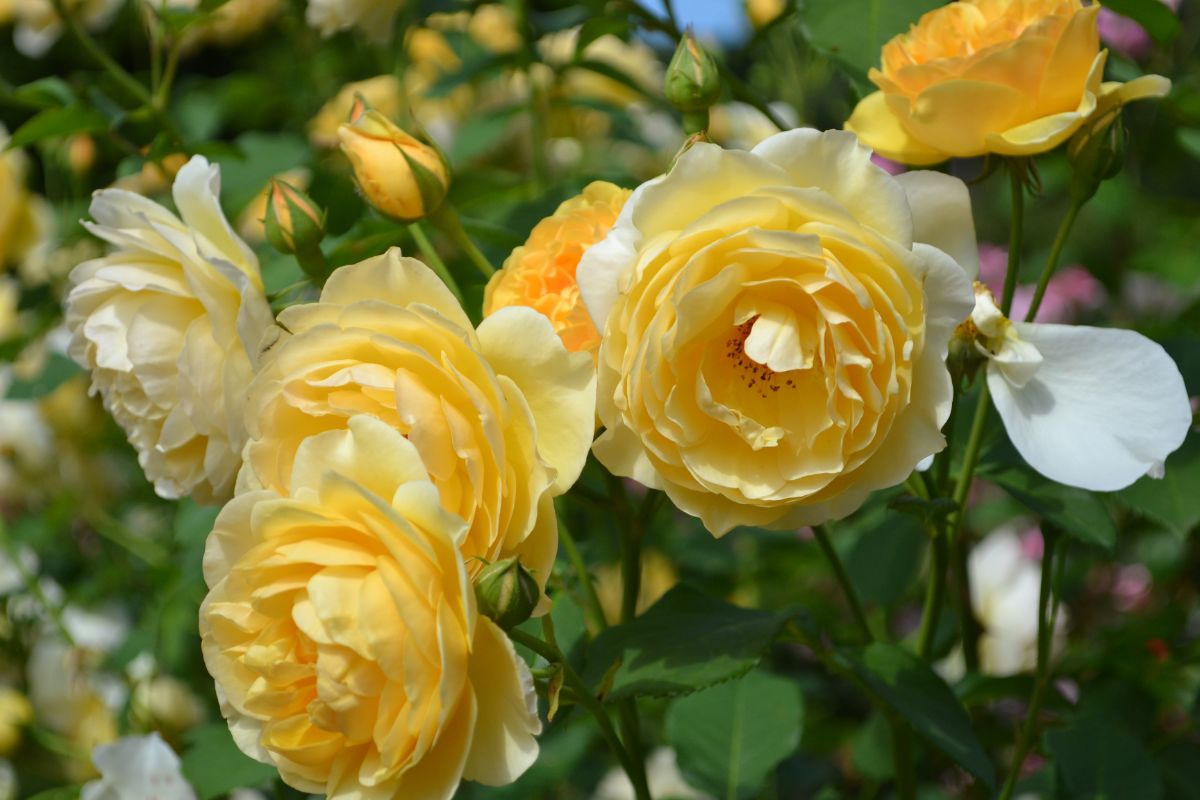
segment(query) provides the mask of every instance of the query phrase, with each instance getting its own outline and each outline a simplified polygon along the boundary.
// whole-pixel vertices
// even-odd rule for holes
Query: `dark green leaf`
[[[621,662],[614,674],[608,699],[640,695],[667,695],[694,692],[745,673],[755,666],[787,620],[786,616],[734,606],[684,585],[673,589],[642,615],[630,623],[606,629],[588,650],[585,675],[590,685],[598,686],[614,663]]]
[[[213,723],[192,730],[187,736],[189,747],[182,757],[182,773],[195,790],[199,800],[209,800],[224,795],[237,788],[257,788],[269,782],[277,775],[274,767],[254,761],[240,751],[234,742],[226,724],[222,723]]]
[[[783,678],[759,672],[752,672],[741,679],[723,684],[675,701],[666,714],[666,737],[676,752],[680,768],[689,782],[722,798],[761,797],[761,788],[771,771],[798,747],[803,723],[803,699],[797,684]]]
[[[1092,800],[1096,798],[1107,800],[1161,800],[1163,793],[1162,777],[1157,766],[1142,743],[1118,724],[1098,724],[1096,719],[1084,716],[1069,728],[1048,732],[1045,736],[1045,747],[1053,759],[1058,779],[1058,797],[1062,800]]]
[[[1179,33],[1181,25],[1178,18],[1167,5],[1159,0],[1104,0],[1103,5],[1110,10],[1134,20],[1140,25],[1160,44],[1168,43]]]
[[[109,124],[103,115],[92,109],[77,105],[62,107],[50,108],[40,112],[13,133],[8,148],[24,147],[47,138],[85,132],[90,133],[99,133],[108,129]]]
[[[63,787],[46,790],[30,797],[29,800],[76,800],[80,795],[82,786],[72,786],[68,787]]]
[[[1099,497],[1088,491],[1062,485],[1022,467],[1010,467],[984,476],[999,485],[1015,499],[1033,511],[1044,521],[1053,525],[1078,541],[1110,550],[1115,546],[1116,529],[1109,511]]]
[[[626,36],[629,31],[629,23],[627,19],[618,17],[606,17],[602,16],[589,18],[580,28],[576,44],[576,56],[580,57],[589,44],[606,35]]]
[[[800,15],[804,35],[814,47],[845,66],[860,86],[866,86],[868,69],[879,66],[882,46],[893,37],[904,32],[925,13],[942,5],[941,0],[803,0]]]
[[[995,779],[994,767],[976,736],[966,712],[945,682],[914,654],[895,644],[878,642],[871,645],[859,656],[847,654],[841,657],[867,686],[911,724],[917,733],[991,788]]]
[[[47,359],[46,363],[40,374],[29,380],[19,380],[12,383],[5,395],[7,399],[34,399],[46,396],[63,383],[82,372],[81,368],[69,358],[53,352]]]
[[[1122,503],[1152,519],[1159,522],[1177,534],[1185,536],[1200,523],[1200,504],[1196,497],[1196,489],[1200,484],[1200,436],[1192,431],[1179,450],[1168,457],[1164,477],[1160,479],[1144,477],[1117,495]]]
[[[919,525],[913,518],[892,513],[888,504],[877,503],[837,530],[838,538],[861,525],[865,527],[844,556],[847,569],[854,584],[865,601],[889,607],[900,599],[911,585],[921,564],[927,540]]]

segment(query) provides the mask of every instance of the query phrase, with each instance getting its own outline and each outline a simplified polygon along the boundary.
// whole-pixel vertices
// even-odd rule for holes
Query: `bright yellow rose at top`
[[[516,248],[486,286],[482,313],[487,317],[500,308],[515,306],[531,306],[549,319],[569,351],[593,353],[599,348],[600,337],[580,297],[576,277],[576,270],[583,253],[608,233],[631,192],[608,182],[597,181],[588,185],[581,194],[562,203],[551,216],[539,222],[524,245]]]
[[[211,590],[200,610],[201,648],[235,741],[250,757],[276,766],[286,782],[300,790],[348,800],[450,800],[463,777],[492,785],[511,783],[536,759],[538,721],[532,676],[500,628],[479,613],[460,548],[470,529],[465,521],[445,509],[417,446],[386,423],[365,413],[350,419],[344,429],[329,430],[306,439],[296,451],[287,493],[256,491],[237,496],[220,513],[205,550],[204,573]]]
[[[257,257],[231,228],[219,205],[219,169],[196,155],[177,173],[173,197],[180,216],[139,195],[115,188],[95,193],[90,209],[95,222],[84,222],[88,230],[114,247],[108,255],[79,264],[71,274],[72,288],[66,302],[66,322],[71,332],[70,355],[92,373],[92,386],[137,451],[140,465],[160,496],[172,499],[191,495],[199,502],[222,502],[232,494],[246,436],[243,420],[244,393],[252,377],[260,339],[274,321],[264,293]]]
[[[698,517],[717,536],[740,524],[788,528],[842,517],[856,509],[872,491],[903,482],[919,461],[945,447],[941,429],[950,411],[953,387],[944,362],[952,332],[974,306],[970,275],[978,271],[978,258],[968,192],[963,182],[937,172],[913,172],[894,178],[870,161],[870,152],[846,132],[800,129],[772,135],[748,153],[698,143],[681,156],[670,173],[636,188],[609,235],[584,255],[577,274],[583,298],[603,335],[598,361],[597,411],[606,429],[593,446],[598,459],[613,473],[665,491],[679,508]]]
[[[889,41],[882,50],[882,69],[872,69],[868,75],[880,90],[861,100],[845,126],[882,156],[908,164],[932,164],[954,157],[969,157],[992,153],[1011,156],[1026,156],[1048,151],[1066,140],[1101,103],[1119,103],[1167,93],[1171,84],[1159,76],[1144,76],[1125,84],[1101,81],[1107,52],[1100,50],[1096,18],[1100,4],[1085,5],[1079,0],[959,0],[925,14],[912,28]]]
[[[291,306],[279,315],[280,340],[264,354],[264,365],[251,387],[247,415],[250,438],[239,486],[287,492],[302,441],[322,431],[344,428],[356,414],[370,414],[409,437],[420,453],[446,509],[469,523],[462,552],[491,561],[516,554],[544,586],[557,548],[557,525],[552,499],[572,485],[582,469],[594,429],[594,367],[588,355],[568,353],[545,318],[528,308],[503,308],[474,329],[457,300],[429,268],[395,250],[333,272],[316,304]],[[474,573],[484,566],[475,558],[468,565]]]

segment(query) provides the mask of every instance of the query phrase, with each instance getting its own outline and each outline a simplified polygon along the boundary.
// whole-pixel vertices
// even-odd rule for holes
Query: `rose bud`
[[[440,151],[433,145],[422,141],[403,130],[377,111],[363,108],[362,113],[338,130],[342,150],[351,161],[357,183],[368,202],[384,215],[403,222],[416,221],[435,211],[446,195],[450,179],[449,169]]]
[[[269,184],[268,200],[264,222],[267,238],[275,249],[288,254],[309,251],[318,246],[325,234],[325,213],[308,195],[285,181],[273,177]]]
[[[475,593],[480,613],[491,619],[501,628],[506,631],[523,622],[531,616],[540,598],[540,591],[536,580],[520,563],[516,556],[491,563],[481,571],[475,582]]]

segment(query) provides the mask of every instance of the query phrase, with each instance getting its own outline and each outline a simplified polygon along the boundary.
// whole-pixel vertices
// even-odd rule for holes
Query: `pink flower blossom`
[[[1100,10],[1097,22],[1099,34],[1102,41],[1114,51],[1130,59],[1139,60],[1148,55],[1152,47],[1152,40],[1144,28],[1132,19],[1105,8]],[[1181,0],[1160,0],[1173,11],[1177,11]]]

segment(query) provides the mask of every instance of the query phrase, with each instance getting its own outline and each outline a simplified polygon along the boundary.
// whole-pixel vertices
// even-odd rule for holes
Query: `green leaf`
[[[1053,759],[1058,779],[1058,799],[1063,800],[1160,800],[1164,797],[1162,776],[1158,767],[1142,743],[1119,724],[1099,724],[1097,719],[1083,715],[1070,727],[1045,734],[1045,748]]]
[[[71,786],[49,789],[30,797],[29,800],[76,800],[80,795],[82,786]]]
[[[596,40],[606,35],[614,35],[620,37],[624,37],[629,33],[630,27],[628,19],[620,17],[612,17],[601,16],[588,18],[580,28],[576,43],[576,58],[581,57],[587,46]]]
[[[1116,528],[1108,509],[1097,495],[1084,490],[1059,484],[1026,468],[1013,466],[983,475],[1001,487],[1016,500],[1026,506],[1046,522],[1051,524],[1078,541],[1111,551],[1116,542]]]
[[[1196,502],[1196,487],[1200,486],[1200,435],[1191,432],[1181,448],[1167,458],[1164,477],[1160,479],[1144,477],[1118,494],[1119,500],[1128,507],[1160,523],[1181,536],[1185,536],[1200,523],[1200,503]]]
[[[273,780],[277,774],[274,767],[252,760],[238,749],[225,723],[213,723],[193,729],[187,736],[189,747],[182,757],[182,773],[195,790],[199,800],[210,800],[224,795],[237,788],[257,788]]]
[[[739,680],[723,684],[675,701],[668,710],[665,721],[666,738],[675,749],[681,771],[690,783],[728,800],[739,798],[761,796],[760,790],[772,770],[798,748],[803,722],[803,698],[797,684],[783,678],[759,672],[752,672]]]
[[[19,128],[12,136],[8,146],[10,149],[28,146],[47,138],[85,132],[90,133],[99,133],[108,129],[109,123],[103,115],[92,109],[77,105],[50,108],[40,112]]]
[[[881,50],[884,44],[893,37],[904,32],[925,13],[942,5],[941,0],[803,0],[800,15],[804,35],[815,48],[846,67],[861,88],[869,86],[867,79],[868,69],[879,66]]]
[[[837,539],[861,526],[863,531],[844,554],[847,571],[864,602],[890,606],[900,600],[911,586],[921,565],[922,557],[926,548],[927,538],[914,518],[891,512],[891,503],[874,503],[851,521],[838,528]]]
[[[1102,5],[1114,12],[1134,20],[1140,25],[1160,44],[1167,44],[1178,34],[1181,28],[1178,17],[1161,0],[1104,0]]]
[[[76,98],[74,93],[66,82],[56,77],[47,77],[30,82],[14,89],[12,95],[14,99],[45,108],[68,106],[76,103]]]
[[[876,642],[866,648],[860,656],[844,653],[840,657],[868,687],[912,725],[916,732],[984,783],[989,789],[994,786],[995,776],[994,767],[976,736],[966,712],[945,682],[914,654],[895,644]]]
[[[77,375],[82,374],[82,370],[72,359],[57,353],[51,353],[41,373],[32,379],[13,381],[5,395],[6,399],[19,400],[37,399],[46,396],[63,383]]]
[[[745,609],[726,603],[687,586],[677,586],[642,615],[629,623],[607,629],[595,640],[587,654],[585,676],[590,686],[599,686],[612,665],[618,662],[607,698],[613,700],[636,695],[669,695],[693,692],[746,673],[756,665],[789,617],[769,612]]]

